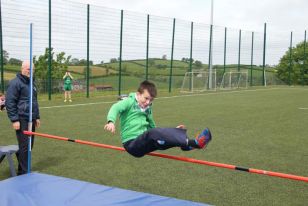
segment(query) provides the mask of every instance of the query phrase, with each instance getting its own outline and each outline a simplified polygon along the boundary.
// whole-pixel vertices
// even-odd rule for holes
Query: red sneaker
[[[197,136],[195,140],[198,145],[200,148],[201,149],[206,147],[208,143],[212,140],[211,132],[210,132],[209,128],[204,129],[198,136]]]

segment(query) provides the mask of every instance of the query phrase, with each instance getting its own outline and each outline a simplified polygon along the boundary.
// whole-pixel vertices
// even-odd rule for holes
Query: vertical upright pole
[[[175,30],[175,26],[176,20],[174,17],[173,22],[173,27],[172,40],[171,55],[170,69],[169,80],[169,94],[171,91],[172,83],[173,67],[173,62],[174,46]]]
[[[190,58],[189,71],[192,72],[192,62],[193,64],[192,59],[193,43],[193,22],[191,22],[191,32],[190,47]]]
[[[304,38],[304,59],[303,63],[302,74],[301,73],[302,77],[302,85],[304,86],[305,79],[304,78],[304,73],[305,71],[303,70],[306,70],[306,56],[307,58],[306,53],[306,31],[305,29]]]
[[[211,81],[212,77],[211,78],[212,74],[211,76],[212,68],[212,42],[213,30],[213,26],[211,23],[210,28],[210,35],[209,50],[209,61],[208,65],[209,65],[208,71],[209,69],[208,84],[208,89],[211,89],[212,87],[212,79]]]
[[[192,62],[193,64],[192,60],[193,61],[192,57],[193,45],[193,22],[191,22],[191,33],[190,48],[190,62],[189,66],[190,78],[190,91],[191,91],[193,87],[192,82],[193,84],[192,80],[193,76],[192,71]]]
[[[252,36],[251,49],[251,59],[250,74],[250,86],[254,85],[253,84],[252,81],[253,77],[252,79],[253,71],[253,62],[254,48],[254,32],[252,32]]]
[[[89,98],[89,84],[90,68],[90,62],[89,53],[90,37],[90,6],[88,3],[87,8],[87,64],[86,81],[86,97]]]
[[[146,54],[146,66],[145,79],[148,80],[148,69],[149,53],[149,22],[150,16],[148,13],[147,18],[147,39]]]
[[[3,60],[4,62],[3,53],[3,40],[2,36],[3,38],[2,29],[2,13],[1,4],[2,4],[1,0],[0,1],[0,59],[1,75],[1,81],[0,79],[1,85],[1,92],[4,93],[4,67]]]
[[[48,79],[47,77],[48,81],[48,99],[51,100],[51,75],[52,63],[51,48],[52,50],[51,45],[51,0],[49,0],[49,45],[48,62]]]
[[[225,27],[224,43],[224,69],[223,74],[225,74],[226,68],[226,51],[227,37],[227,27]]]
[[[28,131],[32,132],[32,111],[33,93],[33,74],[32,57],[32,22],[30,25],[30,79],[29,96],[29,116],[28,127]],[[28,164],[27,173],[30,173],[31,171],[31,155],[32,135],[29,135],[28,140]]]
[[[289,66],[288,77],[288,81],[290,87],[291,85],[291,77],[292,63],[292,44],[293,32],[291,31],[290,43],[289,54]]]
[[[119,62],[119,83],[118,94],[120,97],[121,93],[121,82],[122,84],[121,80],[122,81],[121,77],[122,73],[122,42],[123,26],[123,10],[121,10],[121,18],[120,33],[120,47]]]
[[[263,48],[263,66],[262,64],[263,72],[262,80],[263,82],[263,86],[266,86],[265,75],[265,65],[266,59],[265,61],[266,53],[266,23],[264,23],[264,33]]]
[[[214,0],[211,0],[211,17],[210,21],[211,27],[210,42],[209,55],[209,71],[208,84],[208,88],[211,89],[212,89],[212,70],[213,70],[212,66],[213,62],[212,64],[212,58],[213,54],[212,56],[213,41],[212,34],[213,27],[214,7]],[[215,83],[216,85],[216,81],[215,79]]]
[[[239,41],[238,56],[238,73],[240,70],[240,64],[241,60],[240,62],[241,58],[241,30],[239,30]]]

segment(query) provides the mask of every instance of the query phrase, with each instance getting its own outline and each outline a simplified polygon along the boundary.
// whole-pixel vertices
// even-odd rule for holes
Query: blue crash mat
[[[37,173],[31,173],[29,174],[23,175],[1,181],[0,182],[0,205],[3,206],[142,206],[146,205],[155,206],[205,206],[206,204],[199,203],[167,197],[150,194],[111,187],[76,180],[67,178],[43,174]]]

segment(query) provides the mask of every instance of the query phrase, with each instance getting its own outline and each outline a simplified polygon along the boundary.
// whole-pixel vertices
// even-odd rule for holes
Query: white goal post
[[[243,88],[247,89],[248,87],[248,71],[232,71],[230,72],[225,72],[223,75],[222,80],[220,85],[220,89],[234,89]]]
[[[216,90],[216,71],[213,70],[211,73],[213,77],[209,78],[209,72],[207,72],[203,70],[194,70],[191,72],[186,72],[184,77],[181,89],[181,92],[191,92],[189,93],[198,92],[209,91]],[[212,82],[212,88],[209,88],[209,82],[210,78]]]

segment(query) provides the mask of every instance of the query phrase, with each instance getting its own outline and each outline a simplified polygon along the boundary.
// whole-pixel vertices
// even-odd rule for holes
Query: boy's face
[[[149,106],[154,99],[149,93],[148,90],[145,89],[143,92],[144,93],[141,93],[137,92],[137,99],[138,103],[141,108],[145,108]]]

